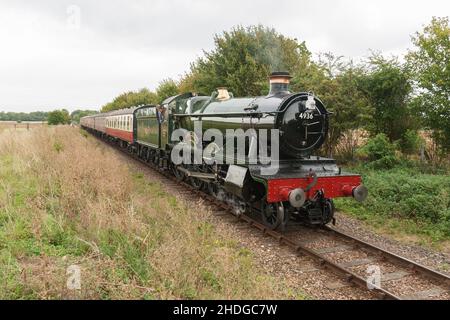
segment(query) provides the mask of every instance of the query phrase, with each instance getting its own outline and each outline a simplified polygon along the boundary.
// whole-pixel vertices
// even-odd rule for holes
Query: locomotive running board
[[[188,177],[199,178],[199,179],[214,180],[216,179],[216,175],[214,174],[207,173],[195,172],[189,170],[183,167],[179,166],[177,166],[177,169],[182,172]]]

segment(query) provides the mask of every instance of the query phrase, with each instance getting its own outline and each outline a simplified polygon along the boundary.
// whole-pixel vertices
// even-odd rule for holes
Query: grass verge
[[[208,211],[194,208],[166,193],[158,182],[152,182],[132,170],[108,148],[73,127],[51,127],[22,132],[6,131],[0,134],[0,299],[63,299],[72,298],[95,299],[222,299],[299,298],[288,291],[281,282],[262,273],[253,260],[252,254],[218,231],[208,220]],[[73,276],[73,265],[80,270],[81,289],[69,290],[67,284]]]

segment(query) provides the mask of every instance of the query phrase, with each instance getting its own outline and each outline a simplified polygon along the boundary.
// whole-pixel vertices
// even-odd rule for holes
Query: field
[[[228,238],[208,222],[208,210],[182,201],[163,191],[159,183],[150,181],[132,169],[110,149],[78,129],[65,126],[20,131],[8,130],[0,133],[0,299],[69,299],[73,298],[98,299],[209,299],[300,298],[286,291],[286,286],[261,272],[254,264],[252,254],[232,239]]]
[[[7,129],[16,130],[26,130],[38,127],[43,127],[47,126],[47,122],[23,122],[19,123],[15,121],[0,121],[0,132]]]

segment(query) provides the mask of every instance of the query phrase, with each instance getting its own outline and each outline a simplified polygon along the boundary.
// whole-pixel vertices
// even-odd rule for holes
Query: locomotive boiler
[[[200,109],[192,110],[190,101],[186,101],[185,106],[181,108],[187,115],[176,115],[184,119],[180,122],[180,126],[190,131],[194,131],[193,120],[201,120],[203,132],[209,129],[220,129],[225,136],[225,131],[230,129],[257,130],[264,129],[268,130],[279,129],[279,148],[284,158],[293,158],[300,159],[310,155],[324,143],[328,129],[328,114],[322,102],[311,94],[307,93],[290,94],[288,85],[290,77],[287,72],[274,72],[270,78],[270,91],[267,96],[251,98],[235,98],[224,88],[220,88]],[[267,139],[270,143],[270,134]]]

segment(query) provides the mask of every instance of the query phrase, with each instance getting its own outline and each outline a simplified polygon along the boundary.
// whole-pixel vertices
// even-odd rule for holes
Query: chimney
[[[289,89],[290,79],[292,78],[289,73],[290,72],[274,72],[270,75],[269,79],[270,83],[270,90],[269,95],[274,95],[282,93],[286,94],[290,93]]]

